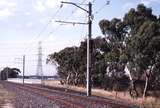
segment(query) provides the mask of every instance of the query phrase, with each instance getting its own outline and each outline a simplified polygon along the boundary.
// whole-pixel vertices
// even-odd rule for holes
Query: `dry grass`
[[[160,108],[160,99],[152,97],[148,97],[145,99],[144,100],[142,104],[142,106],[144,106],[148,108]]]
[[[121,92],[111,91],[107,91],[102,89],[98,89],[94,88],[93,90],[92,88],[92,94],[98,96],[105,97],[103,98],[108,98],[108,97],[112,99],[118,100],[122,100],[123,102],[123,100],[127,102],[132,103],[139,105],[144,106],[148,108],[160,108],[160,99],[157,99],[153,97],[148,97],[144,99],[140,98],[136,98],[136,99],[131,98],[128,92]],[[48,80],[43,82],[45,83],[43,84],[50,86],[65,88],[73,90],[82,92],[86,92],[86,88],[82,87],[71,86],[67,85],[61,85],[59,81],[52,80]]]
[[[117,99],[117,100],[122,99],[122,100],[124,99],[128,101],[129,102],[133,102],[131,97],[129,96],[128,92],[122,92],[108,91],[101,89],[94,88],[93,90],[92,88],[92,93],[93,95],[102,97],[106,98]],[[48,86],[50,86],[64,88],[77,91],[82,92],[86,92],[86,88],[82,87],[73,86],[65,85],[61,85],[59,81],[51,80],[47,80],[42,83]]]

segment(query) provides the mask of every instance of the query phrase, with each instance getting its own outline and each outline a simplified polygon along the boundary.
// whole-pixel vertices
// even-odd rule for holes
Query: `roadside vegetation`
[[[156,98],[154,99],[158,99],[160,95],[160,17],[152,14],[152,9],[147,7],[142,4],[139,4],[136,9],[130,9],[130,11],[124,15],[123,19],[115,18],[111,20],[104,19],[99,22],[99,26],[102,32],[102,36],[97,37],[91,40],[92,48],[92,57],[91,82],[93,87],[104,89],[110,91],[128,91],[133,98],[151,96]],[[68,47],[58,52],[53,53],[48,56],[48,61],[57,65],[58,74],[61,79],[61,84],[66,84],[80,86],[85,86],[86,82],[86,53],[87,49],[86,44],[87,46],[86,40],[83,40],[79,46]]]
[[[12,68],[6,67],[4,69],[0,71],[0,80],[7,80],[7,78],[17,78],[19,73],[21,73],[20,69],[16,68]]]

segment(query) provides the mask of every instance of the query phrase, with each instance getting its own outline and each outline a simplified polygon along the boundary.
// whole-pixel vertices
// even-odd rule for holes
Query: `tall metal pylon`
[[[41,47],[42,42],[39,42],[38,45],[38,58],[37,67],[37,71],[36,75],[40,78],[40,76],[42,80],[43,78],[43,74],[42,61],[42,45]]]

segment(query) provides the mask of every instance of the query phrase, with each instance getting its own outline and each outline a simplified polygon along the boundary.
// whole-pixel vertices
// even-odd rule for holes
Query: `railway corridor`
[[[15,92],[16,94],[15,104],[15,108],[132,108],[132,104],[131,106],[128,102],[128,105],[127,102],[117,101],[110,99],[106,99],[98,97],[90,96],[92,97],[86,97],[85,95],[77,93],[66,92],[57,90],[50,89],[45,87],[33,85],[25,85],[13,83],[6,82],[2,82],[3,86],[10,91]]]

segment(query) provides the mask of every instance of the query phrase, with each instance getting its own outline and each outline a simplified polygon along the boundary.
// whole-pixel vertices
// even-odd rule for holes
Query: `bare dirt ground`
[[[15,94],[6,90],[0,83],[0,108],[14,108],[14,104]]]

